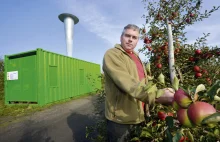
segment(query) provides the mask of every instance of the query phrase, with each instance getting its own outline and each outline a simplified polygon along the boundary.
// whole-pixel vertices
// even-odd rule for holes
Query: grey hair
[[[138,34],[140,32],[140,28],[137,26],[133,24],[127,24],[129,25],[125,26],[123,30],[121,35],[123,35],[125,31],[125,30],[130,29],[134,29],[132,30],[138,31]]]

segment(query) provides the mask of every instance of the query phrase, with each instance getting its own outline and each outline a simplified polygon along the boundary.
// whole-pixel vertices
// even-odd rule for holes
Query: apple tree
[[[132,141],[205,141],[215,141],[220,140],[220,129],[219,125],[220,119],[219,106],[220,80],[220,49],[216,46],[210,46],[206,43],[209,33],[205,33],[200,37],[196,38],[194,43],[188,43],[185,28],[198,22],[202,22],[203,18],[208,18],[212,13],[220,8],[215,6],[209,10],[205,10],[202,14],[201,9],[203,2],[202,0],[165,0],[153,1],[143,0],[143,2],[147,11],[143,16],[146,20],[141,31],[142,37],[144,44],[143,48],[138,51],[144,53],[149,60],[147,67],[148,74],[150,75],[149,80],[150,80],[157,84],[158,88],[161,89],[167,87],[173,88],[175,91],[174,99],[171,104],[165,105],[157,104],[151,111],[151,116],[146,117],[146,125],[139,134],[135,135]],[[189,113],[190,112],[202,112],[200,113]],[[208,125],[208,121],[212,125]],[[191,115],[198,114],[195,116]]]

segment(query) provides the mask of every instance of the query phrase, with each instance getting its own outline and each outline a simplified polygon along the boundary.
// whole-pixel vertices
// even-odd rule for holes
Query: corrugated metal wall
[[[5,56],[5,62],[6,66],[5,71],[7,77],[7,72],[16,71],[18,72],[18,79],[13,80],[7,79],[5,81],[5,101],[7,105],[11,102],[35,102],[38,104],[43,105],[65,99],[89,93],[101,88],[101,79],[97,76],[101,76],[100,69],[100,65],[93,63],[69,57],[47,51],[40,49],[35,50],[37,51],[32,51],[18,54],[14,55]]]

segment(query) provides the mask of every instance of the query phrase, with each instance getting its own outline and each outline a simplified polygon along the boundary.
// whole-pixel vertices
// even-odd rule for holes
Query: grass
[[[70,99],[63,100],[59,101],[49,104],[42,106],[30,104],[31,105],[27,104],[23,105],[24,104],[8,105],[4,105],[4,101],[2,98],[0,101],[0,119],[1,117],[14,116],[22,116],[32,113],[32,112],[41,111],[43,110],[51,107],[58,104],[62,104],[76,99],[83,98],[88,96],[95,95],[95,93],[88,93],[90,94],[85,94],[81,96],[77,96]]]
[[[73,100],[78,99],[84,98],[88,96],[94,95],[97,93],[88,93],[90,94],[86,94],[79,96],[74,97],[69,99],[63,100],[58,101],[53,103],[42,106],[36,105],[26,105],[28,104],[22,105],[18,104],[14,105],[4,105],[4,99],[0,99],[0,128],[7,127],[9,124],[18,122],[23,120],[23,117],[21,116],[26,116],[32,113],[44,110],[56,105],[61,104],[63,104]],[[0,96],[2,95],[1,93]]]

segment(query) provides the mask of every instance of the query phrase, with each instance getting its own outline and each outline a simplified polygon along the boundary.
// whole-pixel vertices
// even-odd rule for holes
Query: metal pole
[[[71,57],[73,56],[72,52],[73,54],[73,36],[74,24],[77,24],[79,21],[79,19],[75,16],[71,14],[66,13],[62,13],[64,14],[61,14],[58,16],[60,20],[60,21],[64,22],[65,30],[66,45],[67,51],[67,56]]]
[[[172,30],[171,25],[167,19],[168,34],[168,43],[169,43],[168,45],[169,49],[168,47],[169,51],[169,64],[170,78],[172,85],[173,83],[174,77],[176,76],[174,64],[174,52],[173,41]]]

